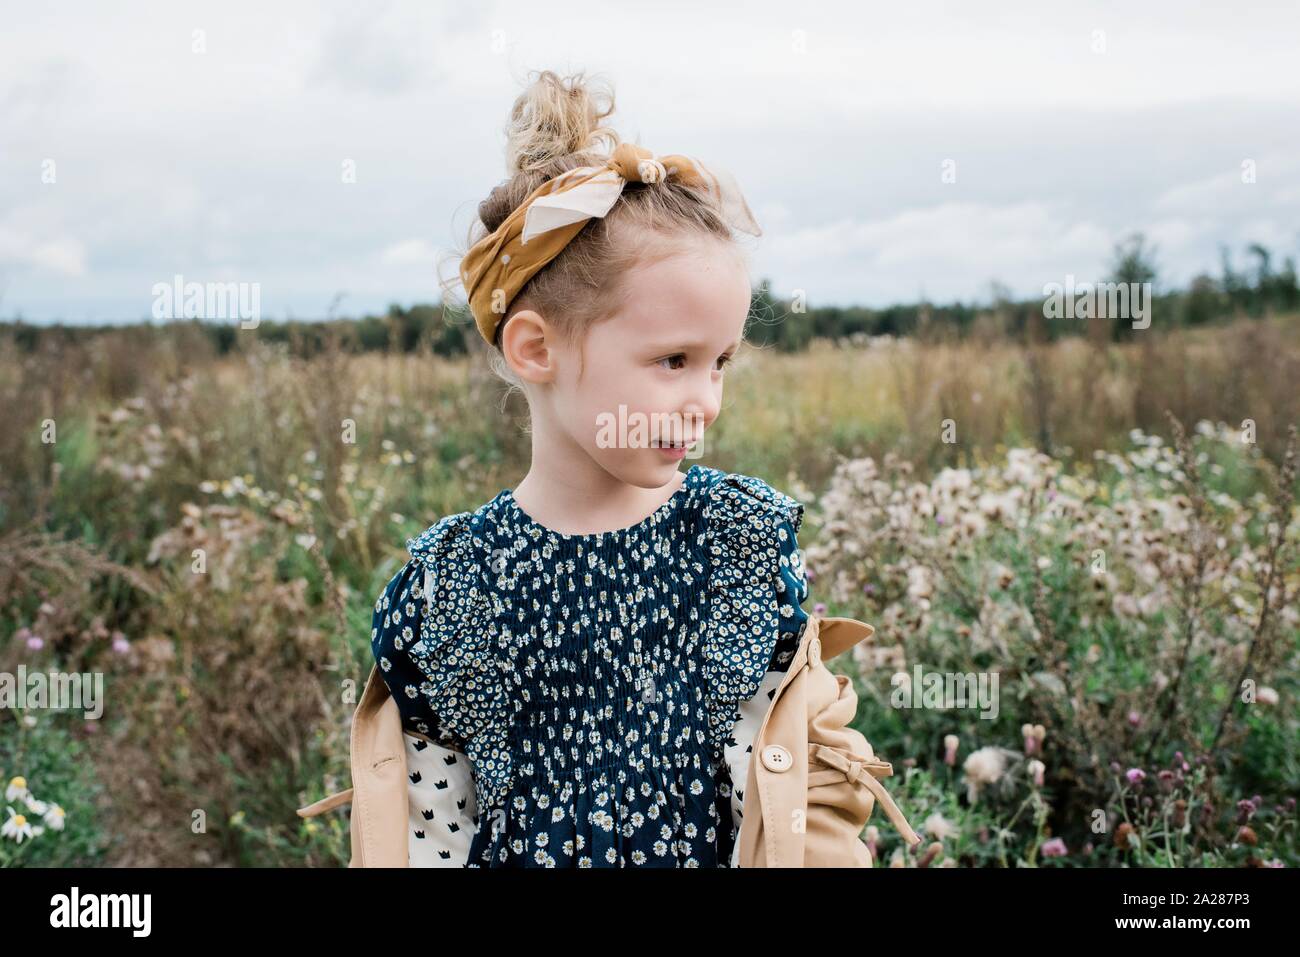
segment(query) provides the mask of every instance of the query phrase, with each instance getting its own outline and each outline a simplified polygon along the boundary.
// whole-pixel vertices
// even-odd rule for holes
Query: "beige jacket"
[[[742,709],[741,722],[756,726],[750,747],[729,748],[734,781],[746,780],[743,799],[732,798],[740,828],[732,864],[741,867],[872,867],[871,853],[859,837],[877,801],[911,846],[921,841],[878,778],[892,776],[892,765],[876,758],[864,735],[848,726],[856,714],[857,697],[850,679],[826,669],[825,663],[874,633],[873,626],[853,619],[810,615],[797,651],[786,671],[769,674],[776,686],[767,705],[767,681]],[[351,802],[351,867],[404,867],[419,863],[463,865],[476,816],[467,757],[403,733],[399,713],[377,668],[372,669],[354,716],[351,739],[352,788],[298,809],[299,816],[310,817]],[[413,833],[422,837],[419,806],[439,801],[441,821],[452,820],[448,841],[434,852],[414,840]],[[455,765],[466,786],[448,794],[434,790],[428,772]],[[423,762],[416,773],[407,774],[416,762]]]

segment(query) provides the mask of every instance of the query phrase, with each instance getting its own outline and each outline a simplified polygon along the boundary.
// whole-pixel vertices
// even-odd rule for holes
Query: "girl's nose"
[[[710,424],[717,417],[720,406],[720,400],[715,390],[710,387],[706,394],[687,404],[686,408],[683,414],[688,430],[694,429],[701,431]]]

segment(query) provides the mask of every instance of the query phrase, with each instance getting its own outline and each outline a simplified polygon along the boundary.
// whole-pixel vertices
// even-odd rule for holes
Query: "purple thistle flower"
[[[1053,857],[1062,857],[1067,855],[1068,851],[1063,839],[1056,837],[1045,842],[1041,845],[1040,850],[1044,858]]]
[[[1237,824],[1247,824],[1257,809],[1252,800],[1248,799],[1243,799],[1237,802],[1236,806],[1238,813]]]
[[[1128,770],[1125,775],[1128,783],[1135,785],[1139,784],[1146,778],[1146,773],[1140,768],[1135,767]]]

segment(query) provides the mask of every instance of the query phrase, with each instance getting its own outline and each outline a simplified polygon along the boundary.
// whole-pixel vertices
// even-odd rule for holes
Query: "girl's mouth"
[[[695,443],[686,443],[654,442],[652,444],[654,448],[658,449],[661,455],[671,460],[679,460],[684,457],[686,453]]]

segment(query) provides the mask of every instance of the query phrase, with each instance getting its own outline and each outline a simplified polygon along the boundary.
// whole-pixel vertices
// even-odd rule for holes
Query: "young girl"
[[[720,413],[726,364],[740,345],[750,305],[749,272],[732,230],[760,233],[732,179],[720,170],[679,154],[660,156],[620,140],[602,121],[613,109],[612,92],[546,71],[517,99],[512,111],[507,158],[513,175],[478,207],[483,229],[460,267],[471,309],[501,373],[526,394],[531,417],[532,461],[526,477],[475,510],[445,516],[408,544],[411,557],[375,602],[372,651],[403,719],[410,781],[410,862],[414,866],[734,867],[751,742],[803,632],[808,589],[797,538],[804,506],[758,478],[682,462]]]

